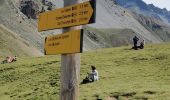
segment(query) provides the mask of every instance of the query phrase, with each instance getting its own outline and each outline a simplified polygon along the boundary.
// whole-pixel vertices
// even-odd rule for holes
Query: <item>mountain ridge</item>
[[[151,15],[155,17],[156,18],[163,19],[159,16],[162,16],[168,20],[169,26],[170,24],[170,11],[169,11],[165,8],[161,9],[161,8],[154,6],[156,5],[151,4],[147,4],[142,0],[116,0],[117,4],[125,8],[132,10],[134,10],[134,7],[138,9],[139,10],[138,12],[140,11],[145,12],[149,15]]]

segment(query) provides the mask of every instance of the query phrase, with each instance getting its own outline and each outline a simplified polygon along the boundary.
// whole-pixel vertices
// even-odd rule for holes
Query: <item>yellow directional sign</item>
[[[63,34],[57,35],[46,37],[45,42],[45,55],[49,55],[62,54],[77,53],[81,53],[83,48],[83,30],[73,30],[75,31],[71,31]]]
[[[41,13],[39,16],[38,29],[39,31],[43,31],[47,30],[60,28],[73,26],[87,24],[96,22],[95,21],[95,14],[96,0],[91,0],[93,1],[90,1],[74,5],[58,9],[55,9],[57,10]]]

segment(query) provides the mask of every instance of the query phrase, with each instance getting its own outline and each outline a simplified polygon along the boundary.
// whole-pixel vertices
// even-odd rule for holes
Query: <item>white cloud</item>
[[[169,10],[170,12],[170,0],[142,0],[148,4],[154,4],[156,6],[160,8],[165,8]]]

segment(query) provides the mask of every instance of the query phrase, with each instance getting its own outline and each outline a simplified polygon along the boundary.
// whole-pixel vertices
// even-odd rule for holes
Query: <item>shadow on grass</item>
[[[137,92],[132,92],[124,93],[118,92],[114,92],[110,94],[112,95],[109,97],[113,97],[117,100],[119,100],[119,98],[120,96],[125,97],[127,98],[132,97],[137,94],[135,93]]]

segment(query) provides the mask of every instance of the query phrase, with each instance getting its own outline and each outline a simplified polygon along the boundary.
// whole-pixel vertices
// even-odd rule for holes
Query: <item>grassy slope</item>
[[[98,29],[90,27],[84,27],[85,31],[84,41],[86,46],[87,44],[87,47],[85,46],[86,48],[91,47],[93,47],[92,49],[96,48],[100,48],[104,47],[102,48],[114,47],[119,46],[132,44],[132,36],[133,38],[136,34],[137,35],[133,30],[129,29],[117,29],[113,28],[103,29]],[[98,45],[97,46],[97,47],[94,46]],[[94,39],[95,38],[97,39]],[[98,46],[99,45],[101,46]]]
[[[8,29],[4,26],[0,24],[0,56],[7,56],[11,55],[24,56],[36,56],[41,55],[40,51],[39,51],[36,49],[32,47],[26,42],[20,38],[17,34]]]
[[[130,47],[125,47],[105,49],[94,51],[86,52],[82,54],[81,71],[81,81],[85,77],[87,72],[90,71],[89,66],[91,65],[95,65],[99,71],[100,77],[100,81],[93,83],[84,85],[80,85],[80,100],[96,100],[96,98],[100,98],[104,100],[109,96],[119,96],[119,98],[123,100],[127,100],[127,97],[118,95],[134,94],[130,99],[146,100],[147,97],[150,100],[169,100],[170,98],[170,45],[169,43],[165,43],[166,44],[149,45],[143,50],[133,51],[135,50],[129,50]],[[58,98],[59,90],[60,66],[60,56],[45,56],[47,57],[35,58],[23,58],[14,63],[8,64],[0,64],[0,100],[24,100],[28,99],[37,100],[55,100]]]

